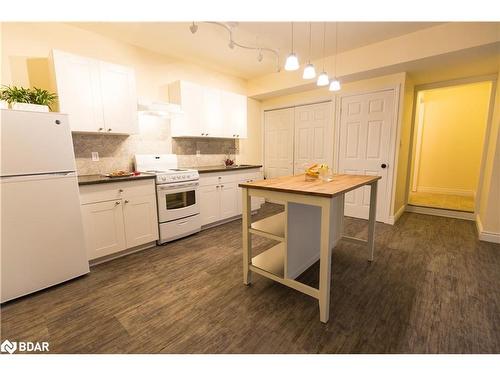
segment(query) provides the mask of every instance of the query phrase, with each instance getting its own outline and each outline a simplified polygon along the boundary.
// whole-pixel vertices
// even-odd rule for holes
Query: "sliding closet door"
[[[332,102],[322,103],[295,107],[295,134],[294,157],[294,174],[299,174],[304,173],[305,167],[314,163],[323,164],[327,164],[332,168],[333,156],[333,125]]]
[[[294,112],[292,108],[278,110],[266,111],[264,115],[264,126],[265,130],[264,137],[264,170],[266,178],[271,178],[293,174],[293,146]]]

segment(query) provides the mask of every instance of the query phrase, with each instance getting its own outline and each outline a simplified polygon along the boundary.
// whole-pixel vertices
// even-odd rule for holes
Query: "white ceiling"
[[[229,74],[248,79],[276,71],[276,60],[271,53],[265,53],[262,62],[257,61],[258,52],[236,48],[231,50],[228,46],[228,32],[214,24],[198,23],[198,31],[193,35],[189,29],[190,22],[146,22],[128,23],[92,22],[94,23],[77,23],[76,26],[158,53],[175,57],[211,68]],[[338,52],[356,48],[369,44],[399,36],[436,25],[438,23],[420,22],[341,22],[337,25],[333,22],[326,23],[312,23],[312,46],[311,59],[321,58],[323,54],[323,25],[326,25],[326,33],[325,54],[330,55],[335,53],[335,31],[338,26]],[[291,48],[291,23],[277,22],[242,22],[232,24],[234,41],[254,46],[268,47],[279,50],[281,67]],[[302,63],[309,59],[309,24],[304,22],[294,23],[294,49]]]

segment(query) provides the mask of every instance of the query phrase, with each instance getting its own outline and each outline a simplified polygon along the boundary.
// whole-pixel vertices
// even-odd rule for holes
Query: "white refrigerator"
[[[67,115],[56,113],[42,113],[8,110],[1,110],[0,131],[0,195],[0,234],[1,292],[0,299],[2,303],[88,273],[89,269],[85,248],[75,161],[70,128]]]

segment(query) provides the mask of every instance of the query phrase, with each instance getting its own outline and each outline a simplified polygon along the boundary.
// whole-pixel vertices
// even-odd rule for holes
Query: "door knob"
[[[383,169],[387,168],[387,164],[386,163],[382,163],[381,166],[382,170]]]

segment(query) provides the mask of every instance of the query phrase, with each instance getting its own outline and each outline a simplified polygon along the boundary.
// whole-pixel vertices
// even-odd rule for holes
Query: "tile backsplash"
[[[129,136],[73,133],[73,143],[78,174],[80,175],[109,173],[114,170],[120,170],[133,171],[133,154],[148,153],[173,153],[178,155],[179,166],[188,167],[215,165],[222,165],[225,157],[229,152],[233,156],[238,153],[238,141],[233,139],[177,138],[171,139],[169,121],[161,118],[150,116],[141,116],[139,123],[139,133]],[[91,152],[99,152],[99,161],[91,161]],[[195,155],[197,151],[201,152],[199,156]]]

